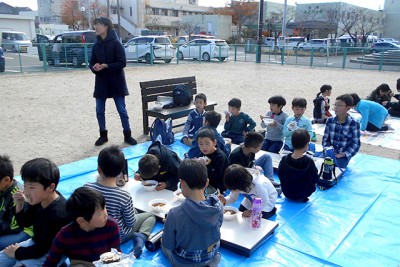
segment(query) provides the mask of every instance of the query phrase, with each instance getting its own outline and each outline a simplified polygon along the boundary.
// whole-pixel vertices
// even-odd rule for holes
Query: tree
[[[91,25],[93,25],[93,23],[94,19],[103,16],[107,16],[107,6],[101,5],[98,0],[94,1],[96,2],[91,2],[90,4],[89,11],[91,14],[91,19],[92,21]]]
[[[179,29],[179,32],[183,31],[185,34],[190,36],[191,35],[195,32],[195,29],[199,26],[198,23],[197,23],[193,21],[184,21],[186,22],[178,21],[174,21],[173,24],[175,28]]]
[[[78,30],[79,28],[79,22],[82,21],[82,13],[79,8],[79,2],[76,0],[65,0],[62,5],[61,8],[61,16],[62,22],[69,26],[74,30]]]
[[[238,27],[238,36],[242,37],[242,30],[243,26],[248,25],[248,26],[252,25],[257,21],[258,15],[258,7],[259,3],[252,0],[241,0],[237,1],[232,1],[227,7],[216,10],[216,13],[222,15],[232,15],[232,23]]]
[[[274,36],[275,42],[275,46],[277,43],[277,39],[279,35],[280,35],[282,31],[283,15],[283,10],[278,11],[280,12],[271,12],[269,17],[266,18],[264,27],[267,29],[269,36]],[[291,6],[287,6],[286,19],[287,24],[288,23],[295,19],[295,7]]]
[[[355,44],[357,44],[360,37],[362,45],[363,47],[367,41],[369,35],[376,31],[381,29],[382,14],[375,11],[367,9],[357,9],[349,7],[342,11],[342,15],[339,20],[339,27],[342,32],[347,34],[351,37]]]

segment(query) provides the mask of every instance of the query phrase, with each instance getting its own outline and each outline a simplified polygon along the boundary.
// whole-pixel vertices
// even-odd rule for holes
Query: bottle
[[[150,235],[148,239],[145,243],[145,245],[146,249],[152,252],[156,251],[161,245],[161,239],[163,234],[163,230],[160,230],[160,231],[154,234]]]
[[[334,166],[334,163],[332,158],[330,157],[325,157],[323,164],[323,168],[322,177],[324,180],[331,180],[332,178],[332,174]]]
[[[257,197],[253,199],[252,209],[251,222],[251,228],[254,229],[260,228],[261,224],[262,212],[262,199]]]

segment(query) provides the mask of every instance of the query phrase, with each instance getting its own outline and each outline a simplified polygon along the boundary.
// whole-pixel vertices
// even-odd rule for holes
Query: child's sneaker
[[[315,132],[313,132],[311,139],[312,142],[316,142],[317,140],[317,136]]]
[[[147,239],[146,235],[145,235],[141,233],[134,233],[133,238],[134,246],[135,244],[133,251],[135,257],[138,258],[140,257],[143,251],[143,248]]]

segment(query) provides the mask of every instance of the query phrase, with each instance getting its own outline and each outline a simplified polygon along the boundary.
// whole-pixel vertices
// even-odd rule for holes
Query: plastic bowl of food
[[[156,187],[158,184],[158,182],[154,180],[147,180],[142,182],[142,185],[145,190],[151,192],[149,191],[154,191]]]
[[[224,220],[225,220],[229,221],[234,219],[237,218],[239,211],[238,209],[232,206],[225,206],[224,209],[224,215],[223,213]]]
[[[168,203],[168,201],[164,199],[153,199],[148,202],[149,207],[151,208],[153,212],[157,213],[161,213],[164,212],[166,207]]]
[[[183,201],[186,199],[181,190],[180,189],[175,191],[174,190],[174,194],[178,199],[178,200],[182,202]]]
[[[265,125],[268,125],[274,122],[274,119],[270,118],[271,117],[267,117],[263,119],[263,121]]]

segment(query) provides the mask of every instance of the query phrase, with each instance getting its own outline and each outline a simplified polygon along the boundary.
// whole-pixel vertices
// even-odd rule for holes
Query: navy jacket
[[[96,98],[106,98],[121,97],[129,95],[128,89],[126,83],[124,69],[126,65],[126,57],[124,48],[120,42],[115,31],[111,29],[104,40],[97,36],[97,41],[93,47],[89,67],[96,76],[95,83],[95,88],[93,96]],[[99,72],[94,71],[93,66],[97,63],[101,64],[106,63],[109,67]]]

